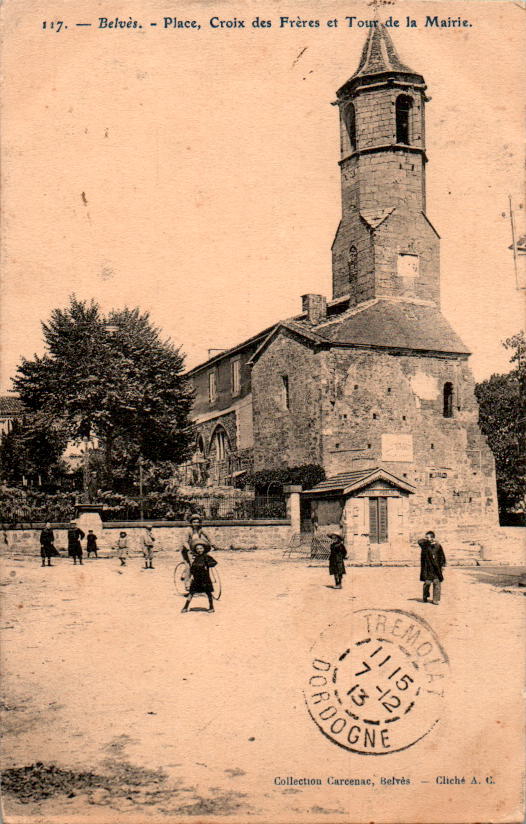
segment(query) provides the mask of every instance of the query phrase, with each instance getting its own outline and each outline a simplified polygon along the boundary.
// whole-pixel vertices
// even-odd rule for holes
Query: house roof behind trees
[[[0,415],[7,416],[11,415],[13,416],[21,414],[24,410],[24,407],[19,397],[15,395],[0,395]]]

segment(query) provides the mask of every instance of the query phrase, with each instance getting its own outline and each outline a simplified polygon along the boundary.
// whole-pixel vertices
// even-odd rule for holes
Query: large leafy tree
[[[187,458],[190,436],[189,414],[193,399],[191,387],[184,375],[184,355],[169,341],[163,340],[147,315],[136,308],[113,311],[105,318],[96,302],[79,301],[73,296],[67,309],[54,309],[49,320],[42,324],[46,350],[42,357],[21,361],[13,384],[26,408],[46,422],[46,426],[57,428],[71,439],[97,436],[103,449],[106,484],[110,484],[113,474],[125,474],[141,458],[154,462],[167,461],[178,463]]]
[[[10,431],[0,441],[0,473],[2,482],[15,487],[21,486],[27,482],[44,487],[56,487],[66,474],[67,467],[61,458],[68,441],[67,430],[59,421],[49,419],[41,412],[32,413],[28,412],[14,422]]]
[[[476,394],[480,407],[479,424],[495,457],[499,506],[502,511],[525,508],[526,482],[525,450],[526,440],[525,402],[526,376],[526,340],[522,332],[505,341],[504,345],[511,353],[510,362],[515,366],[508,374],[493,374],[489,379],[476,385]]]

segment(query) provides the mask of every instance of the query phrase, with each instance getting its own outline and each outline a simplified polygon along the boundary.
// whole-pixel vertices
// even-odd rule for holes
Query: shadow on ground
[[[39,762],[23,767],[14,767],[4,771],[2,777],[3,792],[5,796],[13,796],[22,804],[38,803],[60,796],[67,798],[82,797],[86,803],[121,810],[123,803],[129,809],[155,805],[162,812],[183,815],[231,815],[242,811],[248,814],[249,808],[245,801],[246,795],[238,792],[218,792],[216,788],[210,788],[213,794],[209,797],[197,794],[193,787],[170,781],[162,770],[152,770],[137,767],[127,762],[107,759],[103,765],[105,771],[101,774],[63,769],[54,764]]]

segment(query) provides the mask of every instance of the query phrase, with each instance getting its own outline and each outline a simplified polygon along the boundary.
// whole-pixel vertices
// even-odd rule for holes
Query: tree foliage
[[[14,421],[11,429],[0,441],[0,468],[3,482],[16,487],[22,486],[25,480],[38,481],[41,487],[56,486],[58,479],[65,474],[66,466],[61,457],[67,443],[67,430],[58,420],[48,420],[43,412],[28,412],[22,417]]]
[[[526,476],[525,457],[525,396],[526,370],[525,365],[526,341],[522,332],[505,341],[504,345],[511,353],[510,362],[514,364],[514,369],[506,374],[496,374],[476,385],[476,394],[479,405],[479,424],[495,457],[499,508],[503,511],[525,507]]]
[[[251,486],[255,487],[257,491],[274,494],[287,484],[302,485],[303,489],[308,489],[325,479],[325,471],[321,466],[314,464],[308,464],[295,467],[264,470],[257,471],[246,476],[244,480],[245,486]]]
[[[184,355],[170,341],[162,340],[158,330],[150,322],[149,315],[136,308],[112,311],[106,319],[96,303],[80,301],[73,296],[67,309],[54,309],[49,320],[42,325],[46,351],[43,356],[22,360],[13,383],[23,403],[44,427],[56,429],[71,439],[95,436],[100,440],[105,453],[104,466],[108,483],[115,469],[117,474],[126,475],[141,457],[153,462],[164,461],[179,463],[187,457],[190,436],[188,415],[191,409],[193,397],[190,385],[184,375]]]

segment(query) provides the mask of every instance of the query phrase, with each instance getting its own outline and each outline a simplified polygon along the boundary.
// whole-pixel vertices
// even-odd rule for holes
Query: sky
[[[331,244],[340,218],[339,139],[335,91],[356,69],[367,29],[347,26],[346,14],[370,21],[374,13],[367,4],[304,3],[286,9],[282,3],[186,2],[172,12],[155,0],[129,4],[120,20],[138,20],[143,29],[98,28],[98,17],[109,14],[107,3],[67,1],[53,4],[53,14],[69,28],[50,30],[49,5],[10,1],[4,7],[3,188],[1,311],[1,391],[7,391],[20,359],[43,351],[41,325],[54,307],[67,305],[69,295],[98,301],[104,310],[137,306],[147,311],[164,336],[183,348],[189,369],[206,359],[208,349],[228,348],[301,309],[300,295],[311,292],[331,295]],[[471,363],[477,381],[510,368],[501,341],[518,331],[524,319],[524,295],[515,288],[508,199],[511,194],[518,232],[524,232],[524,89],[526,85],[526,7],[518,2],[421,2],[381,3],[380,21],[392,15],[402,23],[392,34],[401,59],[426,78],[430,100],[426,108],[427,214],[441,236],[441,287],[443,312],[472,353]],[[425,15],[468,18],[471,27],[425,28]],[[201,23],[201,29],[163,29],[163,16],[174,14]],[[210,17],[246,19],[246,28],[212,29]],[[295,20],[320,19],[320,27],[279,28],[280,14]],[[256,16],[273,22],[272,28],[254,29],[250,23]],[[406,15],[418,20],[418,28],[404,27]],[[325,22],[336,17],[340,25],[330,28]],[[77,27],[75,23],[92,21],[92,27]]]

